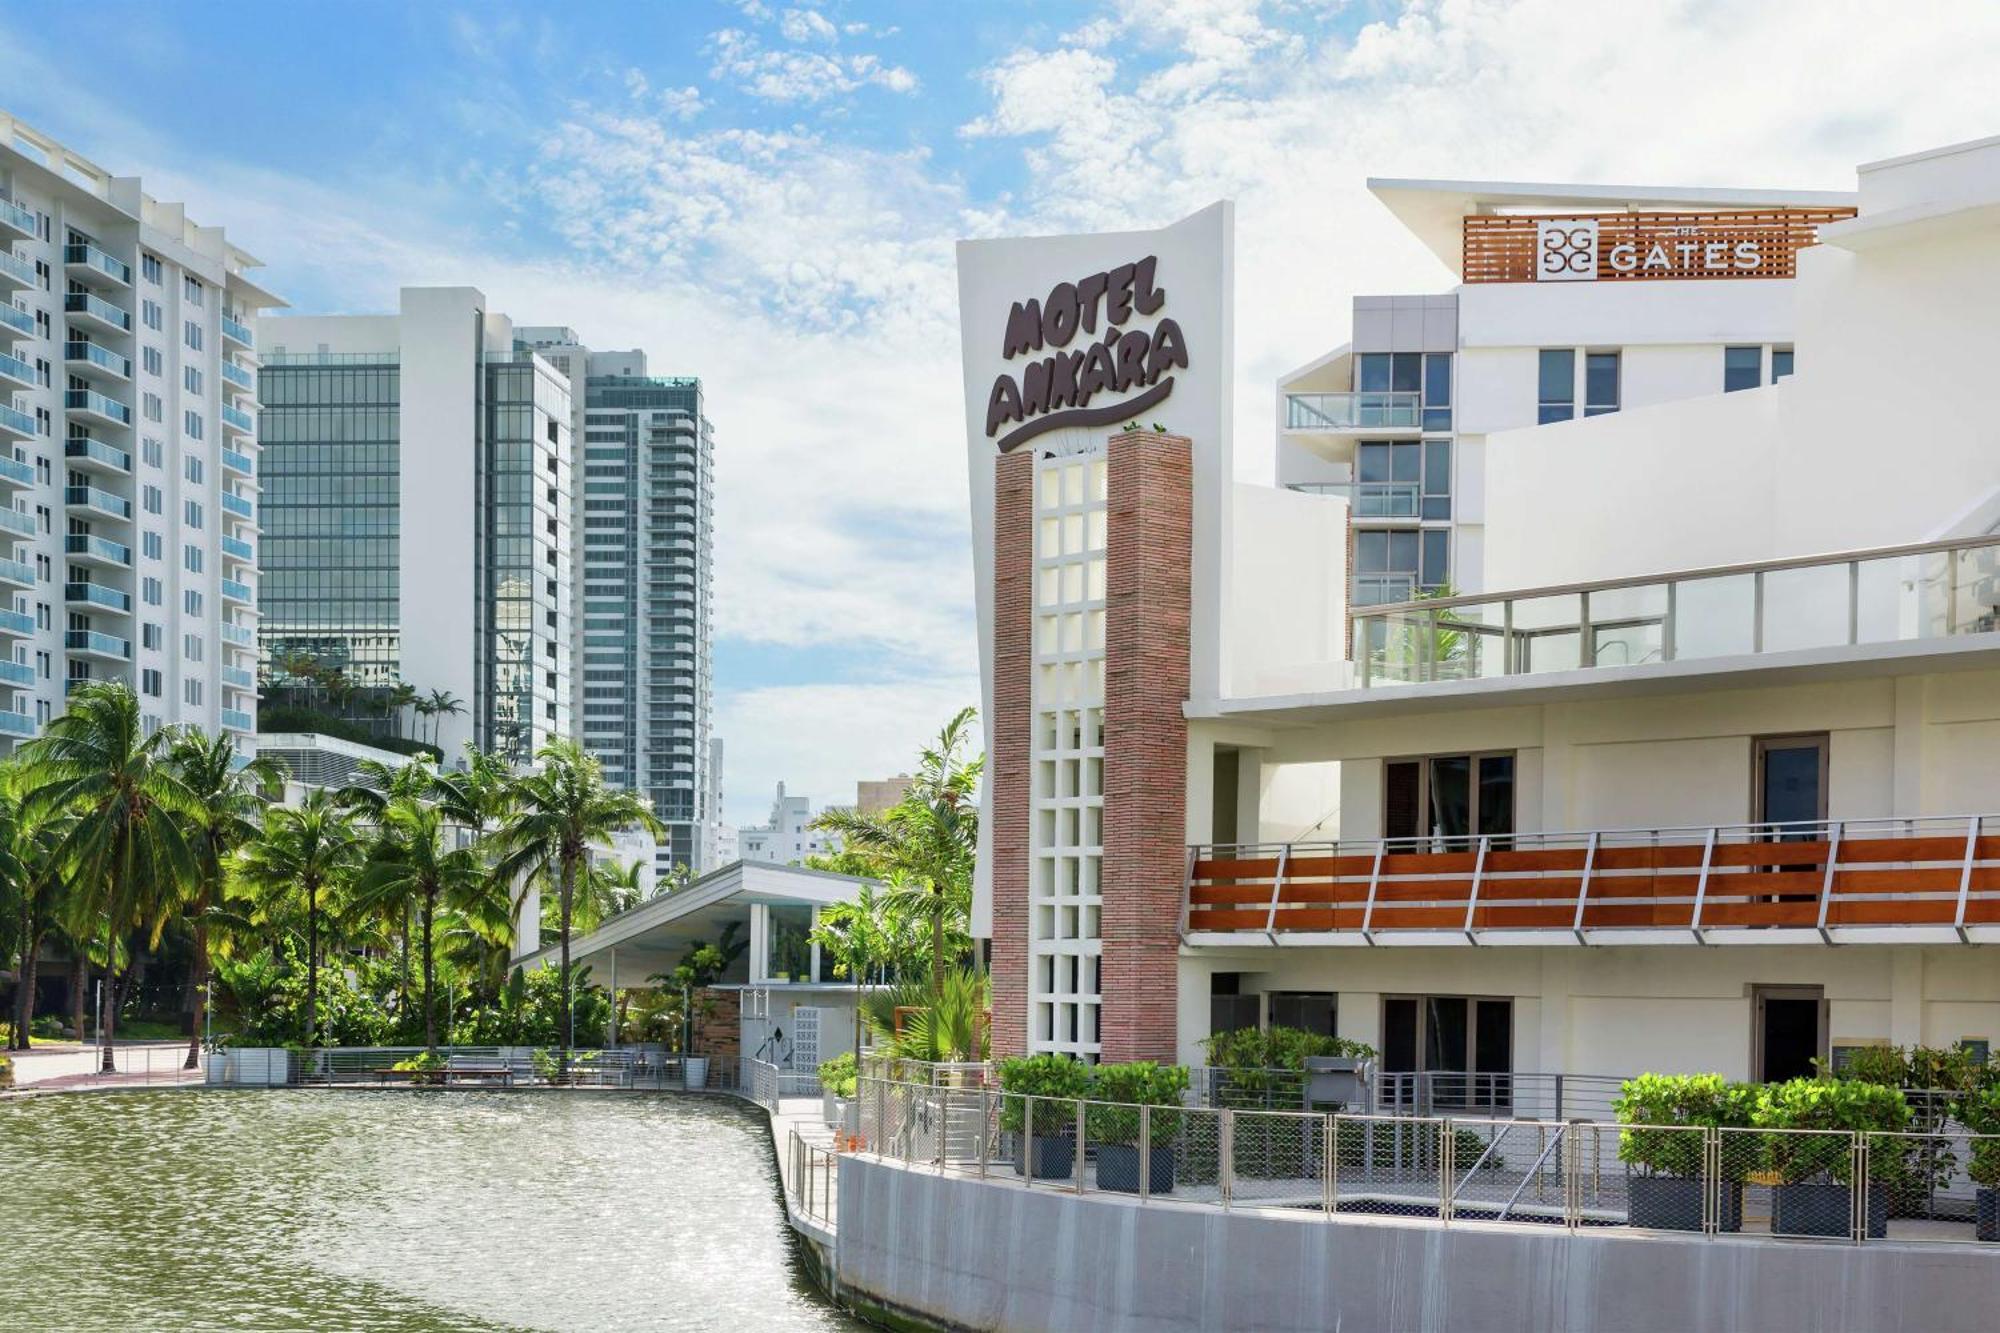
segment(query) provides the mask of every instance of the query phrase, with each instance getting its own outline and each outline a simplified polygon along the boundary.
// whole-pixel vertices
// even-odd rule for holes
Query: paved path
[[[116,1044],[113,1051],[117,1074],[99,1074],[103,1054],[99,1048],[72,1045],[37,1049],[13,1056],[16,1086],[50,1091],[79,1086],[138,1086],[202,1081],[200,1071],[182,1071],[187,1048],[185,1042]]]
[[[824,1122],[823,1101],[817,1097],[781,1097],[778,1112],[772,1116],[770,1124],[787,1206],[795,1226],[819,1234],[830,1243],[837,1214],[837,1170],[830,1170],[824,1157],[808,1152],[802,1154],[806,1162],[796,1160],[792,1139],[795,1132],[805,1145],[827,1152],[834,1148],[834,1135]],[[803,1206],[797,1177],[802,1165],[812,1170],[809,1210]]]

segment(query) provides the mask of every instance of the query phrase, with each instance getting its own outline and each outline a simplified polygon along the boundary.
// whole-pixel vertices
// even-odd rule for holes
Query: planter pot
[[[1034,1136],[1032,1140],[1033,1152],[1034,1179],[1071,1179],[1074,1172],[1074,1153],[1073,1142],[1069,1137],[1053,1136]],[[1016,1173],[1025,1175],[1027,1168],[1024,1156],[1027,1137],[1023,1135],[1018,1141],[1015,1162]]]
[[[1132,1193],[1140,1191],[1140,1150],[1136,1144],[1101,1144],[1097,1150],[1096,1184],[1103,1190]],[[1148,1177],[1147,1184],[1149,1194],[1171,1193],[1175,1182],[1175,1158],[1172,1146],[1160,1145],[1149,1149]]]
[[[708,1057],[691,1057],[684,1058],[684,1085],[687,1090],[705,1090],[709,1064]]]
[[[1636,1176],[1628,1180],[1629,1224],[1635,1227],[1689,1231],[1702,1231],[1704,1182],[1697,1179],[1663,1176]],[[1719,1231],[1740,1232],[1742,1224],[1742,1186],[1739,1181],[1723,1185]]]
[[[1975,1191],[1975,1208],[1976,1238],[1981,1241],[2000,1241],[2000,1188],[1982,1187]]]
[[[1773,1203],[1772,1233],[1782,1235],[1844,1237],[1851,1234],[1852,1193],[1849,1186],[1829,1181],[1777,1185],[1772,1189]],[[1876,1183],[1868,1187],[1866,1236],[1880,1239],[1886,1235],[1888,1215],[1888,1190],[1886,1184]]]

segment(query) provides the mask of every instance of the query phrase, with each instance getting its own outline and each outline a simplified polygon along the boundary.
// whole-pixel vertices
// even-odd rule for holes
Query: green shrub
[[[1953,1103],[1952,1115],[1973,1137],[1968,1174],[1975,1183],[1988,1188],[2000,1188],[2000,1087],[1988,1087],[1964,1095]]]
[[[1803,1078],[1761,1087],[1752,1123],[1759,1129],[1894,1133],[1906,1129],[1910,1118],[1909,1106],[1900,1090],[1864,1082]],[[1852,1178],[1851,1140],[1840,1134],[1775,1133],[1766,1135],[1765,1151],[1784,1184],[1828,1179],[1845,1185]]]
[[[1140,1139],[1140,1105],[1161,1108],[1150,1114],[1148,1138],[1154,1146],[1170,1141],[1178,1129],[1186,1093],[1190,1085],[1189,1071],[1183,1065],[1163,1066],[1146,1060],[1122,1064],[1100,1064],[1090,1070],[1089,1096],[1093,1103],[1086,1109],[1086,1132],[1091,1142],[1133,1145]]]
[[[1644,1127],[1621,1131],[1618,1157],[1646,1174],[1690,1178],[1701,1176],[1704,1135],[1693,1129],[1711,1127],[1743,1128],[1752,1124],[1759,1090],[1753,1085],[1730,1082],[1718,1074],[1682,1075],[1646,1074],[1624,1082],[1612,1107],[1621,1124]],[[1744,1154],[1738,1153],[1724,1164],[1728,1175],[1739,1180],[1750,1173],[1754,1164],[1737,1161]]]
[[[855,1096],[858,1082],[856,1060],[853,1052],[845,1052],[820,1064],[817,1070],[822,1089],[838,1098],[851,1099]]]
[[[1367,1044],[1290,1027],[1273,1026],[1265,1029],[1245,1028],[1212,1036],[1202,1041],[1210,1065],[1237,1070],[1304,1070],[1306,1058],[1331,1057],[1371,1058],[1376,1050]]]
[[[1040,1136],[1054,1136],[1074,1127],[1075,1115],[1073,1101],[1091,1095],[1090,1068],[1069,1056],[1051,1053],[1005,1059],[998,1066],[998,1078],[1004,1094],[1000,1123],[1001,1129],[1018,1132],[1023,1130],[1028,1096],[1036,1098],[1033,1133]]]
[[[53,1015],[44,1015],[31,1020],[29,1027],[30,1035],[50,1040],[59,1039],[64,1036],[64,1028],[61,1019]]]

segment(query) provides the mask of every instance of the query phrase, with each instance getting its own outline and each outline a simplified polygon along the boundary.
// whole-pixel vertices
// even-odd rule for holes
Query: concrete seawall
[[[1687,1333],[1691,1330],[1938,1333],[1992,1329],[2000,1314],[2000,1246],[1812,1243],[1688,1238],[1533,1226],[1467,1226],[1372,1218],[1331,1221],[1246,1209],[1229,1212],[1021,1188],[1016,1183],[932,1174],[848,1155],[839,1166],[838,1280],[846,1298],[929,1324],[985,1330],[1385,1330]]]

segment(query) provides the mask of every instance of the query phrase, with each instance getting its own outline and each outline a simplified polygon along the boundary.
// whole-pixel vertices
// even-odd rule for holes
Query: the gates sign
[[[1463,219],[1463,279],[1467,282],[1584,282],[1661,279],[1760,279],[1793,277],[1797,251],[1816,243],[1819,225],[1853,216],[1852,208],[1795,208],[1696,213],[1628,212],[1562,217],[1519,215],[1469,215]]]

